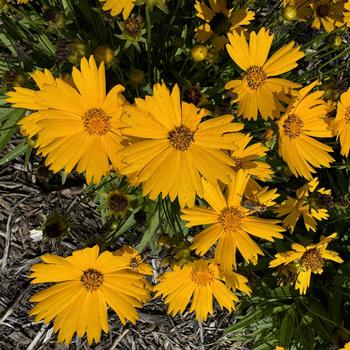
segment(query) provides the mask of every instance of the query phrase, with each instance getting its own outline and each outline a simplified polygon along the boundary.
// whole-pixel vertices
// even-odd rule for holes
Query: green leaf
[[[11,161],[21,155],[25,153],[29,147],[27,143],[24,141],[18,145],[12,150],[8,153],[2,158],[0,160],[0,166],[1,166]]]
[[[5,111],[3,115],[0,114],[0,118],[3,122],[0,127],[0,151],[6,146],[16,131],[17,127],[16,124],[19,119],[24,115],[25,111],[23,110],[11,109],[5,108]],[[4,109],[0,109],[1,112]]]
[[[285,348],[289,348],[293,335],[295,326],[296,316],[295,308],[292,305],[287,311],[282,321],[279,334],[279,343],[285,347]]]
[[[155,234],[158,228],[160,223],[159,216],[158,207],[155,208],[157,209],[153,211],[152,215],[148,220],[148,226],[143,235],[142,239],[137,248],[138,251],[142,251],[151,241]]]

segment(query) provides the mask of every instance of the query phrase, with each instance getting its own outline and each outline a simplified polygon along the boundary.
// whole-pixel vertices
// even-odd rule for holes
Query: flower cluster
[[[172,3],[161,0],[102,0],[99,8],[79,9],[89,19],[96,37],[85,43],[76,38],[67,44],[56,32],[55,60],[48,70],[48,64],[34,64],[30,75],[36,86],[29,80],[21,84],[12,80],[3,103],[26,112],[14,121],[25,140],[53,173],[60,173],[63,179],[75,172],[86,179],[86,197],[93,195],[106,232],[97,241],[79,241],[76,245],[83,248],[66,257],[48,254],[42,256],[42,262],[31,267],[32,284],[50,283],[54,284],[33,295],[30,301],[36,304],[30,312],[36,321],[52,322],[59,341],[69,345],[75,333],[82,338],[86,333],[89,344],[100,341],[101,331],[108,332],[108,308],[113,309],[123,325],[128,321],[135,324],[139,317],[137,310],[153,298],[163,298],[169,315],[183,314],[187,309],[202,323],[219,308],[232,313],[242,299],[254,296],[256,281],[285,269],[291,273],[291,283],[276,283],[275,287],[293,285],[291,295],[306,295],[318,287],[310,278],[343,262],[343,255],[327,247],[342,237],[329,221],[335,196],[332,167],[349,170],[347,158],[350,150],[350,86],[342,76],[338,95],[329,92],[321,73],[322,67],[331,66],[330,72],[338,72],[337,60],[347,54],[347,47],[342,54],[335,48],[329,61],[320,66],[309,62],[319,54],[320,63],[327,54],[320,46],[334,29],[338,33],[350,26],[350,1],[329,0],[313,1],[285,0],[281,3],[283,19],[314,32],[307,24],[322,34],[303,44],[303,37],[287,33],[283,23],[276,31],[273,25],[280,17],[260,19],[267,10],[250,2],[231,2],[224,0],[195,0],[192,4]],[[69,220],[64,216],[50,215],[44,230],[46,239],[63,239],[70,234]],[[28,0],[17,0],[19,6],[35,10],[35,5]],[[345,193],[340,199],[346,202],[342,209],[346,212],[349,199]],[[164,260],[158,266],[149,256]],[[276,341],[267,344],[284,350]],[[140,255],[146,248],[151,248],[151,254]],[[94,23],[94,16],[107,28]],[[90,36],[83,30],[77,37]],[[49,225],[57,225],[51,235]]]

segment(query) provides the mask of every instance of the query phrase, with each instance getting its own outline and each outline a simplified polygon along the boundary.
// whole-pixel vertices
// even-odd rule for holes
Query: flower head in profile
[[[234,292],[238,290],[248,295],[251,295],[251,289],[248,285],[248,279],[244,276],[233,271],[228,272],[220,274],[223,276],[223,277],[227,286]]]
[[[144,275],[153,275],[153,273],[152,269],[150,265],[144,262],[139,252],[138,252],[132,248],[126,245],[124,245],[121,249],[117,251],[113,254],[119,257],[120,257],[120,262],[123,262],[124,264],[125,269],[129,269],[137,272]]]
[[[123,135],[130,138],[131,144],[119,152],[123,163],[121,173],[128,176],[133,185],[143,184],[143,195],[148,195],[153,201],[160,193],[164,199],[168,195],[173,202],[177,197],[181,207],[194,205],[196,193],[200,198],[203,194],[202,176],[214,184],[219,180],[225,183],[229,182],[230,176],[233,172],[232,167],[234,163],[225,150],[234,150],[235,132],[242,129],[244,125],[237,123],[232,123],[232,115],[227,115],[200,121],[207,114],[206,110],[197,108],[192,104],[180,101],[180,89],[175,85],[171,93],[163,83],[154,85],[153,96],[148,96],[144,99],[139,98],[135,99],[136,106],[126,107],[122,120],[126,126],[122,131]]]
[[[312,273],[317,274],[323,274],[324,260],[331,260],[340,263],[344,261],[339,257],[338,253],[327,249],[327,247],[331,240],[335,238],[336,234],[335,233],[327,237],[321,239],[319,243],[311,245],[305,247],[296,243],[292,244],[292,248],[293,250],[276,254],[274,258],[277,258],[269,263],[271,268],[292,263],[297,267],[297,278],[295,284],[295,289],[299,289],[300,294],[305,294],[310,285],[311,275]]]
[[[188,209],[183,209],[181,218],[188,223],[185,226],[190,227],[202,225],[210,225],[200,233],[195,236],[191,248],[195,250],[197,254],[203,256],[215,244],[215,261],[220,264],[222,270],[226,273],[232,271],[232,266],[236,267],[236,251],[238,250],[246,261],[256,264],[258,259],[258,255],[263,255],[263,252],[251,237],[251,235],[265,240],[272,241],[276,238],[282,238],[281,232],[285,230],[277,225],[279,221],[275,220],[265,219],[253,216],[253,212],[243,206],[243,195],[249,179],[249,175],[244,170],[239,170],[232,178],[225,197],[218,185],[213,185],[203,179],[204,195],[203,197],[210,207],[208,208],[196,207]]]
[[[227,287],[220,276],[218,265],[212,262],[201,259],[187,264],[181,267],[175,265],[173,271],[165,272],[161,278],[159,284],[153,288],[156,292],[155,297],[162,296],[165,300],[165,304],[168,304],[168,313],[174,316],[178,313],[182,314],[188,305],[191,301],[190,312],[194,311],[198,320],[206,320],[209,314],[213,314],[213,299],[215,298],[221,309],[225,308],[230,312],[235,308],[235,304],[238,300],[234,293]]]
[[[232,151],[231,156],[235,163],[233,167],[236,171],[243,169],[252,176],[263,181],[270,180],[273,172],[269,164],[262,160],[266,155],[268,148],[264,146],[260,143],[255,143],[248,146],[253,137],[249,135],[244,135],[244,136],[236,140],[235,145],[239,148]]]
[[[347,1],[339,0],[312,0],[310,5],[313,11],[313,16],[314,18],[312,24],[312,28],[317,29],[324,28],[326,32],[332,32],[335,28],[340,27],[344,25],[344,14],[345,10],[344,5]]]
[[[296,198],[288,196],[287,198],[279,207],[274,210],[278,217],[285,217],[283,220],[283,226],[292,233],[293,233],[299,218],[302,216],[307,230],[316,231],[317,223],[316,221],[327,220],[329,216],[327,207],[329,206],[331,199],[331,190],[323,188],[318,188],[319,182],[318,178],[316,177],[296,191]]]
[[[296,176],[301,176],[309,180],[313,179],[311,174],[317,171],[313,168],[328,167],[334,160],[329,154],[332,150],[332,148],[316,140],[314,137],[323,138],[331,137],[332,133],[327,122],[328,105],[322,99],[323,91],[310,92],[319,82],[315,82],[298,91],[296,95],[291,101],[288,108],[282,118],[278,121],[279,133],[279,153],[286,162],[291,172]]]
[[[283,0],[281,4],[282,8],[285,10],[293,11],[296,15],[296,20],[301,21],[307,21],[307,20],[312,14],[312,10],[310,7],[310,3],[309,1],[301,0]],[[288,18],[283,17],[286,19]]]
[[[38,153],[46,157],[45,162],[54,173],[63,170],[68,174],[75,168],[78,172],[86,174],[87,183],[98,183],[110,170],[111,162],[116,170],[120,165],[117,153],[122,147],[123,140],[120,134],[120,118],[125,101],[122,93],[124,89],[121,85],[117,85],[106,95],[105,69],[103,62],[98,68],[92,55],[88,61],[85,57],[81,61],[81,71],[74,67],[72,75],[76,89],[59,78],[54,79],[48,71],[44,73],[37,72],[32,75],[40,89],[36,91],[23,88],[15,88],[16,91],[9,92],[7,101],[11,103],[16,107],[30,109],[39,111],[23,118],[20,122],[21,130],[26,136],[32,137],[36,136],[35,145],[38,149]]]
[[[234,10],[227,7],[227,0],[209,0],[209,7],[204,0],[196,0],[195,7],[196,11],[196,16],[206,22],[195,28],[197,42],[211,42],[213,46],[218,50],[223,50],[225,45],[228,41],[226,34],[234,30],[240,31],[243,26],[249,25],[255,16],[255,12],[244,9],[238,9]]]
[[[54,331],[58,332],[58,341],[69,344],[75,332],[81,338],[86,332],[89,344],[100,341],[101,331],[108,332],[107,307],[111,307],[117,314],[123,325],[128,320],[134,324],[139,317],[135,307],[140,307],[150,297],[144,287],[144,279],[141,274],[126,269],[123,260],[109,252],[98,253],[99,249],[97,246],[76,251],[72,255],[65,258],[54,255],[42,255],[42,262],[32,266],[31,283],[37,284],[42,283],[57,283],[33,295],[29,301],[37,303],[29,314],[35,316],[35,322],[43,320],[48,324],[52,319]]]
[[[116,16],[122,13],[123,17],[124,20],[128,18],[135,5],[136,1],[137,0],[99,0],[103,2],[102,10],[106,11],[110,11],[110,12],[112,16]]]
[[[238,80],[230,80],[224,87],[238,95],[234,102],[238,102],[238,115],[248,119],[257,119],[259,112],[263,119],[278,117],[284,109],[280,101],[286,100],[286,95],[290,90],[301,86],[288,80],[275,77],[291,70],[297,66],[296,62],[304,56],[304,53],[300,51],[300,47],[295,47],[295,43],[291,42],[281,48],[268,59],[269,52],[271,47],[274,36],[269,34],[269,30],[263,28],[257,33],[251,31],[248,45],[244,34],[235,32],[228,34],[229,42],[226,46],[228,52],[233,61],[244,71],[243,78]]]
[[[350,149],[350,87],[347,91],[340,95],[340,99],[337,106],[337,113],[333,125],[334,134],[339,138],[341,147],[341,154],[346,157],[348,157]]]

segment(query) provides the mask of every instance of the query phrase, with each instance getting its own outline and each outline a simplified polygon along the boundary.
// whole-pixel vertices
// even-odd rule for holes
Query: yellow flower
[[[226,0],[209,0],[209,6],[207,6],[205,2],[196,0],[195,7],[197,13],[195,15],[206,22],[195,28],[196,35],[195,36],[197,41],[204,42],[211,41],[212,45],[218,50],[223,50],[226,43],[228,42],[226,34],[234,30],[240,31],[241,26],[249,25],[256,15],[253,11],[242,9],[232,10],[234,9],[228,9]]]
[[[122,13],[123,17],[124,20],[128,18],[135,5],[136,0],[101,0],[99,1],[104,2],[102,9],[105,11],[109,11],[109,9],[112,16],[116,16]]]
[[[110,163],[118,170],[119,164],[118,150],[122,148],[122,139],[119,129],[121,125],[120,118],[125,100],[122,94],[124,88],[120,85],[115,86],[106,96],[105,68],[102,63],[98,69],[92,55],[89,61],[84,57],[81,61],[81,72],[74,67],[72,75],[77,90],[59,78],[54,79],[48,71],[44,73],[36,72],[33,76],[39,88],[39,92],[21,88],[15,88],[16,92],[9,92],[7,101],[19,108],[33,109],[39,111],[23,118],[20,122],[22,132],[29,137],[38,136],[34,145],[38,148],[38,152],[47,157],[45,162],[53,172],[58,172],[63,169],[66,173],[70,173],[75,166],[78,172],[86,174],[87,183],[98,183],[103,176],[107,175],[110,169]]]
[[[281,48],[268,59],[267,58],[270,50],[274,35],[269,35],[269,30],[262,28],[257,34],[254,32],[250,33],[249,47],[244,33],[238,34],[236,31],[228,35],[230,43],[226,45],[227,51],[232,59],[245,73],[242,79],[238,80],[232,80],[225,84],[225,88],[232,91],[238,95],[235,102],[238,102],[238,115],[248,119],[257,119],[259,111],[264,120],[274,117],[278,117],[284,109],[280,102],[286,98],[285,94],[290,90],[301,86],[288,80],[273,77],[287,72],[298,66],[296,61],[305,56],[304,53],[300,51],[300,47],[294,47],[294,42],[291,42]]]
[[[336,117],[334,121],[333,128],[334,132],[340,141],[341,147],[341,154],[346,157],[348,157],[350,149],[350,88],[340,96],[340,100],[337,107],[337,113]]]
[[[134,324],[139,317],[135,308],[140,307],[148,298],[148,293],[144,288],[144,279],[142,275],[129,270],[125,270],[125,265],[121,258],[109,252],[104,252],[100,255],[98,246],[75,251],[71,256],[65,258],[54,255],[45,255],[41,258],[43,262],[32,266],[31,283],[55,283],[57,284],[35,294],[29,301],[37,303],[29,314],[34,315],[36,322],[43,320],[47,323],[54,319],[53,326],[55,332],[59,331],[58,341],[69,344],[75,332],[81,338],[86,332],[89,344],[100,341],[101,330],[108,333],[107,306],[111,307],[117,314],[123,325],[128,320]]]
[[[238,302],[238,298],[225,285],[220,277],[219,270],[217,265],[201,259],[187,264],[181,267],[175,265],[173,271],[166,272],[161,278],[160,283],[153,288],[156,292],[155,297],[163,296],[165,300],[165,304],[169,304],[168,309],[168,313],[174,316],[178,313],[182,314],[192,298],[190,312],[195,311],[196,319],[201,320],[206,320],[208,314],[213,314],[213,296],[216,300],[221,308],[226,308],[230,313],[235,307],[234,302]]]
[[[189,227],[201,225],[210,225],[203,231],[195,236],[191,248],[195,250],[198,255],[203,255],[218,241],[215,250],[215,261],[220,264],[222,270],[226,273],[232,271],[232,266],[236,267],[236,250],[238,250],[247,262],[257,263],[258,254],[264,255],[259,246],[251,239],[251,235],[270,241],[276,238],[282,238],[281,232],[285,230],[276,224],[280,221],[259,218],[252,216],[252,212],[243,206],[243,195],[249,179],[249,175],[244,170],[240,170],[233,176],[228,188],[226,199],[218,185],[213,185],[203,179],[204,195],[203,197],[210,206],[210,208],[195,207],[191,209],[183,209],[181,218],[189,223],[185,225]]]
[[[280,346],[276,346],[274,350],[285,350],[285,348]]]
[[[335,160],[327,152],[332,152],[332,148],[316,140],[312,137],[331,137],[332,133],[328,126],[327,119],[328,106],[322,99],[323,91],[309,92],[319,83],[315,82],[300,90],[292,100],[287,110],[282,118],[278,121],[279,133],[279,152],[282,157],[287,163],[290,170],[295,176],[302,176],[309,180],[313,179],[311,174],[316,172],[314,168],[326,167],[330,167],[330,163]]]
[[[17,0],[17,3],[20,4],[27,4],[32,0]]]
[[[272,268],[283,264],[284,265],[294,262],[297,268],[297,277],[295,285],[295,289],[299,289],[300,294],[305,294],[310,284],[311,274],[319,274],[323,273],[324,259],[328,260],[332,260],[341,264],[343,261],[339,256],[337,252],[327,250],[327,247],[330,241],[336,237],[335,233],[327,237],[322,238],[319,243],[304,247],[301,245],[296,243],[292,244],[292,251],[283,252],[275,255],[275,260],[271,261],[269,266]]]
[[[312,0],[310,4],[313,12],[314,19],[312,23],[312,28],[319,30],[323,26],[326,32],[331,32],[336,28],[344,25],[344,5],[346,1],[338,0]]]
[[[348,342],[343,346],[345,347],[339,350],[350,350],[350,342]]]
[[[302,21],[306,21],[312,14],[312,9],[310,8],[310,4],[308,0],[283,0],[281,6],[285,9],[289,7],[294,8],[295,8],[297,20]]]
[[[286,216],[283,220],[283,226],[292,233],[293,233],[300,216],[303,216],[304,223],[307,230],[316,231],[317,224],[315,219],[319,221],[328,219],[329,215],[327,209],[322,207],[329,199],[332,191],[322,188],[316,189],[319,183],[318,178],[316,177],[296,191],[296,198],[288,196],[286,200],[280,205],[280,207],[274,210],[278,217]]]
[[[231,166],[235,164],[230,157],[223,150],[235,148],[233,141],[235,137],[234,132],[242,129],[242,124],[232,123],[232,115],[227,115],[214,118],[201,122],[202,118],[207,115],[205,109],[199,109],[192,104],[180,101],[180,91],[176,84],[171,93],[164,84],[156,84],[153,89],[153,96],[148,96],[144,99],[139,98],[135,99],[136,106],[128,106],[121,120],[128,126],[121,131],[124,135],[133,137],[133,144],[123,149],[120,153],[124,165],[120,171],[124,174],[130,176],[130,180],[135,186],[143,182],[143,195],[148,195],[153,201],[161,192],[164,199],[168,194],[173,202],[177,197],[181,207],[194,205],[195,195],[203,196],[203,188],[201,180],[201,175],[214,184],[219,180],[225,183],[229,183],[229,177],[233,172]]]
[[[345,3],[344,8],[345,10],[343,14],[344,16],[344,20],[347,27],[350,27],[350,0],[349,0]]]
[[[248,295],[251,295],[251,289],[248,285],[248,279],[242,275],[239,274],[233,271],[225,273],[221,274],[223,276],[227,286],[234,292],[238,290]]]
[[[233,165],[234,170],[244,169],[246,171],[252,176],[264,181],[271,179],[272,172],[270,165],[264,162],[259,159],[265,157],[268,150],[268,148],[263,146],[261,143],[255,143],[248,146],[253,137],[248,134],[240,138],[235,141],[235,145],[238,146],[238,149],[231,152],[231,156],[235,163],[234,167]]]
[[[127,269],[137,272],[144,275],[153,275],[153,273],[152,269],[150,265],[144,262],[139,252],[128,246],[124,245],[121,249],[115,252],[114,255],[120,257],[120,262],[124,263],[124,268]]]

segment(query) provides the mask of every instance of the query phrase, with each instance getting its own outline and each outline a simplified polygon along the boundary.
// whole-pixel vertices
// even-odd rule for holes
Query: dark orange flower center
[[[193,137],[194,133],[187,127],[182,125],[183,126],[176,127],[168,133],[168,138],[172,147],[180,151],[186,151],[189,147],[191,143],[192,141],[193,143]]]
[[[109,196],[108,201],[108,206],[111,211],[118,213],[123,212],[127,207],[129,203],[128,199],[122,194],[118,193],[113,193]]]
[[[267,77],[266,74],[261,67],[255,65],[250,67],[246,70],[246,76],[248,87],[254,90],[255,90],[259,88],[261,84],[263,84]]]
[[[318,6],[316,11],[318,16],[321,17],[327,17],[330,11],[330,5],[328,4],[323,4],[319,6]]]
[[[307,270],[309,269],[312,271],[317,271],[323,268],[324,262],[319,249],[315,248],[306,251],[303,255],[300,260],[300,264],[303,270]]]
[[[214,282],[215,277],[214,274],[214,273],[210,267],[205,268],[197,269],[199,268],[193,268],[193,270],[191,276],[193,282],[200,286],[205,286],[209,285]]]
[[[85,129],[89,135],[102,136],[106,134],[111,128],[111,116],[107,115],[105,111],[99,108],[92,108],[83,114],[82,118],[84,125]]]
[[[302,133],[302,129],[304,124],[302,120],[294,114],[290,114],[283,124],[284,130],[286,135],[290,138],[294,138],[298,137]]]
[[[219,217],[219,221],[224,231],[228,232],[232,232],[236,231],[240,228],[241,224],[241,220],[243,216],[241,211],[237,208],[233,207],[229,207],[223,209],[220,216]]]
[[[82,284],[85,288],[87,290],[90,292],[94,292],[95,291],[102,286],[104,279],[104,277],[102,273],[94,269],[89,269],[85,271],[81,277],[80,280]]]

